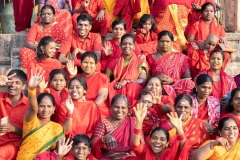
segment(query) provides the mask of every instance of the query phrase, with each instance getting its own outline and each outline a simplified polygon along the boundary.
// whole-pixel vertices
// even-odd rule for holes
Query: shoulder
[[[89,32],[89,35],[92,40],[98,40],[96,39],[101,38],[100,34],[96,33]]]

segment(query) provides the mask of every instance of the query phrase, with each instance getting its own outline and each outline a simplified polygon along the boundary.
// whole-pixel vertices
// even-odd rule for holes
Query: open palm
[[[74,110],[74,106],[73,102],[71,98],[67,98],[69,99],[66,99],[66,106],[68,110],[68,113],[72,114]]]
[[[43,78],[43,76],[45,72],[46,71],[42,70],[42,68],[36,68],[36,69],[35,71],[31,70],[31,75],[28,85],[30,88],[36,88],[42,80]]]
[[[72,76],[76,76],[77,74],[77,67],[75,66],[73,61],[71,60],[69,60],[67,64],[67,69],[70,75]]]
[[[2,68],[0,76],[0,86],[5,86],[8,82],[12,82],[10,79],[16,75],[15,73],[9,76],[8,75],[11,70],[10,68],[5,74],[4,72],[4,68]]]
[[[148,108],[146,103],[138,103],[136,107],[133,108],[136,119],[142,122],[146,116],[147,112],[147,110]]]
[[[171,113],[167,113],[167,117],[168,116],[171,123],[175,128],[180,128],[178,127],[182,126],[182,114],[178,117],[177,113],[175,112],[169,112]]]

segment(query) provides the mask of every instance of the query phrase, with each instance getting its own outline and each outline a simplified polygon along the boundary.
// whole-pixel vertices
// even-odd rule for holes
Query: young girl
[[[48,81],[49,83],[49,73],[54,69],[62,69],[62,65],[57,59],[53,59],[54,55],[56,51],[56,44],[54,38],[53,38],[50,36],[44,36],[40,41],[37,48],[36,54],[36,58],[31,61],[28,66],[27,71],[27,77],[29,82],[31,70],[35,71],[37,67],[38,68],[42,68],[45,72],[44,73],[44,77],[47,83]]]
[[[135,39],[137,43],[138,43],[141,50],[141,53],[145,55],[146,56],[155,52],[156,52],[157,42],[157,35],[154,31],[156,27],[156,25],[155,21],[151,15],[149,14],[144,14],[140,19],[139,24],[138,22],[137,29]]]
[[[62,69],[55,69],[51,71],[49,75],[50,79],[50,87],[46,88],[47,87],[47,83],[44,82],[46,81],[42,81],[39,85],[40,93],[47,92],[45,93],[49,93],[54,96],[55,102],[55,107],[58,108],[60,107],[62,102],[63,102],[69,97],[69,93],[67,87],[66,89],[67,81],[67,76],[66,72]],[[57,122],[58,120],[57,115],[57,109],[56,109],[54,114],[52,118],[53,120],[53,121]]]
[[[112,32],[114,36],[111,40],[109,40],[104,43],[103,50],[101,54],[101,69],[102,73],[105,73],[107,66],[111,60],[115,59],[120,57],[122,53],[122,51],[120,47],[120,42],[122,37],[126,32],[126,23],[125,21],[121,19],[116,19],[118,20],[113,21],[112,26]],[[135,53],[137,54],[141,54],[140,49],[138,45],[135,45]]]

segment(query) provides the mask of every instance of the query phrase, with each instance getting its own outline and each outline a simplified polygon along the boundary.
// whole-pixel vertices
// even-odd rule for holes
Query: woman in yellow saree
[[[44,72],[41,68],[39,70],[38,68],[34,71],[35,72],[31,71],[31,75],[28,86],[28,98],[30,107],[26,113],[24,117],[23,126],[23,137],[20,149],[17,156],[17,160],[31,160],[35,158],[39,154],[46,151],[56,149],[56,142],[64,135],[63,131],[63,127],[59,124],[51,121],[51,116],[54,112],[55,108],[55,104],[54,99],[52,95],[48,93],[43,93],[36,97],[36,89],[42,79]],[[72,120],[71,116],[73,112],[74,106],[71,100],[67,98],[66,105],[68,109],[68,114],[65,123],[67,123],[70,128],[72,124]]]
[[[238,126],[236,122],[233,118],[229,117],[224,117],[226,118],[222,118],[218,124],[218,129],[220,136],[218,139],[214,140],[209,140],[204,143],[201,147],[192,152],[191,159],[194,160],[201,160],[205,159],[212,160],[231,160],[240,159],[240,139],[238,138],[239,130]]]

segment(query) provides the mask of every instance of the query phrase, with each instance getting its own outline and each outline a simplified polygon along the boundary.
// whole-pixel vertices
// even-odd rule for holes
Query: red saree
[[[137,83],[129,83],[121,89],[118,90],[114,88],[117,82],[124,80],[137,80],[140,74],[140,70],[142,69],[146,71],[147,71],[147,67],[144,60],[140,60],[134,53],[133,55],[128,64],[129,65],[124,66],[124,59],[122,56],[118,59],[116,59],[112,60],[108,66],[107,70],[110,70],[113,74],[114,80],[110,83],[109,88],[109,101],[111,101],[113,97],[117,94],[121,94],[126,96],[129,100],[130,106],[132,106],[136,103],[138,99],[138,95],[142,90],[143,89],[142,86]]]
[[[114,128],[108,119],[102,119],[97,125],[93,134],[93,136],[97,136],[97,138],[93,141],[92,150],[93,155],[98,159],[105,160],[110,160],[115,158],[122,159],[130,159],[134,160],[135,158],[131,154],[131,149],[130,144],[134,126],[135,122],[135,118],[133,117],[126,117],[119,125]],[[117,147],[115,148],[109,148],[105,146],[101,148],[101,145],[102,137],[107,134],[109,134],[115,138],[117,142]],[[123,158],[118,158],[121,157]]]
[[[43,29],[38,25],[40,24],[34,24],[29,31],[26,41],[34,43],[39,42],[41,39],[42,38],[46,36],[51,36],[55,39],[56,43],[61,44],[63,40],[65,37],[63,30],[63,29],[64,28],[59,25],[54,23],[53,25]],[[20,57],[21,61],[21,66],[23,69],[27,69],[27,67],[30,61],[34,59],[36,56],[35,50],[30,49],[26,47],[23,47],[19,52]]]
[[[141,50],[141,53],[145,55],[146,56],[148,55],[156,52],[157,45],[158,43],[158,39],[157,41],[158,35],[154,32],[149,32],[145,35],[144,36],[141,32],[141,29],[137,29],[135,37],[135,40],[138,44]]]
[[[181,79],[181,78],[185,73],[189,67],[189,58],[181,53],[179,52],[173,52],[164,56],[158,60],[157,61],[151,56],[153,55],[148,55],[146,59],[150,67],[151,74],[152,76],[156,76],[160,74],[163,74],[170,77],[174,80],[174,84],[170,86],[171,85],[163,85],[163,87],[166,93],[174,99],[176,96],[176,94],[187,93],[185,94],[190,94],[193,87],[194,88],[195,87],[195,83],[189,78]]]

